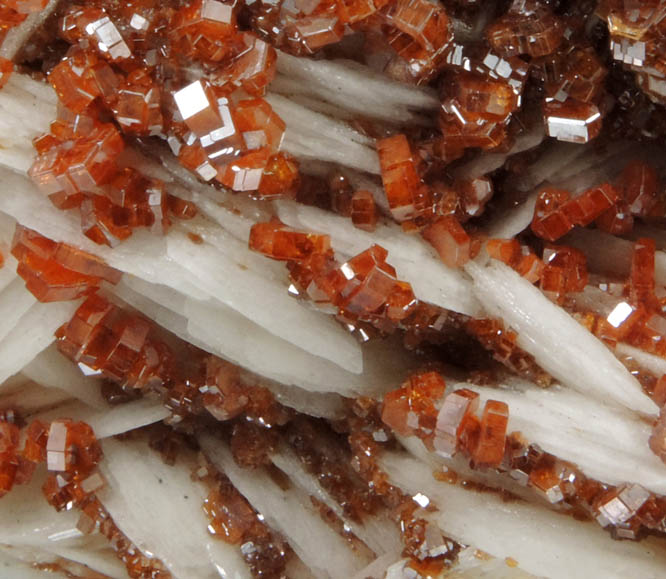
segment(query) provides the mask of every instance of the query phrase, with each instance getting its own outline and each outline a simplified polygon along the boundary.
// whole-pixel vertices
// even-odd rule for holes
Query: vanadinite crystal
[[[120,279],[121,273],[105,264],[97,257],[65,244],[55,242],[21,226],[17,226],[12,245],[12,253],[19,263],[16,271],[26,282],[26,287],[42,302],[69,300],[94,292],[101,284],[103,280],[115,285]]]

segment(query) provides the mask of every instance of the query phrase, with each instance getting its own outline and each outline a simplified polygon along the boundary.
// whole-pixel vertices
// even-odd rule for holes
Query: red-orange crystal
[[[478,442],[472,456],[473,461],[477,467],[482,467],[495,468],[500,465],[504,456],[509,410],[507,405],[503,402],[488,400],[484,407],[481,421],[481,425]]]
[[[471,258],[471,239],[455,217],[451,216],[440,216],[423,231],[423,237],[435,248],[441,259],[447,266],[457,268],[465,264]]]
[[[351,199],[351,219],[355,226],[366,231],[374,231],[377,221],[376,208],[373,196],[370,192],[363,190],[359,190],[354,193]]]

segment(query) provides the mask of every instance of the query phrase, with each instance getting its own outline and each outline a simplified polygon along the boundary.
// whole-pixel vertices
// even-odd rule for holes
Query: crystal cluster
[[[475,256],[480,248],[460,224],[482,214],[486,203],[493,195],[492,181],[485,177],[457,180],[451,187],[441,183],[427,184],[420,174],[420,163],[405,135],[399,134],[376,141],[384,189],[392,217],[402,224],[403,229],[409,232],[420,231],[425,239],[434,247],[443,262],[450,267],[458,268]]]
[[[102,451],[92,429],[88,424],[67,419],[54,420],[48,424],[35,419],[20,432],[16,413],[4,411],[0,417],[0,497],[10,491],[14,484],[24,484],[30,481],[37,466],[44,462],[49,473],[42,489],[45,499],[58,511],[78,508],[81,512],[77,527],[84,534],[99,533],[107,539],[118,556],[125,565],[129,576],[135,578],[154,577],[160,579],[167,579],[171,576],[164,568],[161,562],[145,555],[120,531],[106,510],[96,497],[96,493],[107,484],[96,467],[102,458]]]
[[[241,554],[250,568],[254,576],[284,576],[284,571],[289,559],[290,551],[286,542],[268,527],[262,517],[233,485],[226,476],[216,471],[213,466],[206,462],[196,473],[197,477],[202,479],[212,488],[204,502],[203,509],[210,522],[208,529],[210,534],[230,544],[239,546]]]
[[[239,6],[216,0],[198,0],[176,10],[168,4],[159,7],[136,2],[126,6],[110,2],[67,6],[58,23],[60,36],[71,45],[63,59],[50,70],[48,78],[59,98],[58,118],[51,124],[51,132],[34,140],[38,156],[28,174],[58,208],[80,210],[83,232],[95,242],[112,246],[127,238],[135,227],[146,227],[156,234],[164,234],[170,226],[170,199],[164,183],[123,165],[122,153],[129,138],[150,137],[166,140],[183,165],[207,181],[214,180],[233,191],[246,192],[263,200],[293,195],[300,179],[295,161],[279,151],[286,126],[262,97],[275,72],[276,49],[250,32],[238,29],[237,16]],[[173,71],[179,66],[203,67],[197,80],[186,80]],[[3,65],[1,80],[5,81],[12,68]]]
[[[249,248],[273,259],[287,261],[292,282],[290,294],[309,299],[324,309],[333,308],[332,312],[352,331],[357,331],[362,339],[367,339],[367,328],[372,327],[381,332],[390,333],[413,312],[417,302],[409,284],[397,279],[395,269],[386,262],[388,252],[379,245],[374,245],[365,251],[343,263],[338,262],[331,247],[329,236],[298,231],[288,228],[278,221],[255,224],[250,233]]]
[[[609,46],[613,59],[621,63],[630,70],[635,72],[639,86],[652,100],[664,104],[666,97],[666,69],[664,65],[664,32],[666,25],[666,7],[659,0],[648,0],[644,2],[634,2],[611,0],[602,0],[597,10],[600,16],[606,20],[610,35]]]
[[[95,292],[105,281],[111,284],[117,284],[121,277],[121,272],[110,267],[97,257],[63,243],[57,243],[21,225],[17,225],[12,244],[12,255],[18,260],[17,273],[25,280],[27,289],[41,302],[64,301],[75,299]]]
[[[295,423],[300,429],[290,440],[303,464],[312,473],[318,475],[327,490],[344,507],[347,514],[355,520],[363,521],[366,514],[372,514],[382,507],[388,510],[389,517],[398,525],[403,545],[403,556],[410,558],[409,566],[415,570],[433,574],[441,573],[456,557],[461,547],[458,543],[443,535],[429,515],[434,509],[426,495],[409,496],[393,485],[377,463],[385,443],[390,443],[392,439],[390,429],[382,420],[381,403],[365,398],[360,398],[349,402],[347,418],[342,428],[347,432],[352,454],[350,470],[343,458],[331,453],[324,434],[311,422],[301,421]],[[413,410],[422,409],[429,412],[428,395],[438,395],[443,381],[434,373],[424,373],[405,384],[407,391],[397,394],[394,401],[405,411],[413,402]],[[355,480],[360,475],[360,485]],[[323,478],[320,473],[328,475]]]
[[[573,199],[568,191],[548,187],[539,192],[531,227],[532,231],[539,237],[548,241],[556,241],[577,226],[587,227],[593,223],[600,229],[615,235],[627,234],[632,231],[635,218],[644,218],[657,217],[661,209],[659,203],[659,182],[654,168],[641,161],[631,161],[626,165],[614,184],[603,183],[585,191]]]
[[[635,540],[652,531],[663,532],[666,528],[666,506],[662,498],[635,484],[615,486],[604,484],[587,477],[574,465],[546,452],[536,444],[528,444],[519,432],[508,433],[509,409],[505,403],[488,399],[479,418],[480,398],[476,392],[463,388],[446,392],[444,381],[436,372],[414,375],[398,389],[388,393],[383,401],[382,420],[400,435],[419,437],[429,449],[445,459],[457,455],[466,457],[473,469],[486,470],[491,469],[530,489],[548,503],[583,517],[596,520],[601,526],[610,530],[614,538]]]
[[[532,356],[520,348],[517,344],[517,334],[510,329],[505,328],[502,320],[489,318],[485,319],[470,318],[465,325],[465,331],[476,338],[485,349],[492,353],[493,358],[515,373],[533,382],[545,387],[550,385],[552,378],[542,369],[538,365]]]
[[[536,256],[532,250],[515,239],[489,239],[485,245],[485,249],[489,257],[505,263],[530,282],[535,283],[541,279],[544,268],[544,262]]]
[[[443,63],[452,38],[450,20],[444,8],[438,3],[427,0],[344,0],[337,2],[330,0],[316,0],[309,2],[296,2],[292,0],[283,0],[276,2],[262,1],[249,3],[250,25],[260,35],[282,49],[300,55],[311,54],[331,44],[339,42],[347,31],[358,30],[365,32],[365,40],[368,45],[376,45],[387,54],[386,70],[395,77],[411,82],[423,82],[434,76]]]
[[[208,416],[220,421],[230,420],[242,413],[266,426],[282,423],[289,418],[265,388],[244,384],[241,380],[238,368],[213,356],[198,353],[190,354],[186,365],[182,354],[169,345],[157,327],[141,315],[127,311],[97,293],[87,298],[77,310],[71,320],[56,330],[57,346],[60,352],[79,366],[84,374],[101,376],[111,381],[129,394],[138,395],[153,391],[159,393],[173,413],[171,422],[178,423],[193,415]]]

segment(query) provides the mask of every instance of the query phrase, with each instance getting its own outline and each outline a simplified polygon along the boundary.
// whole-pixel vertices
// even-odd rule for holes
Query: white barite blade
[[[82,535],[76,528],[79,516],[78,512],[74,510],[58,512],[44,500],[41,488],[45,479],[46,469],[38,468],[31,481],[23,485],[18,485],[8,494],[0,500],[0,544],[23,546],[43,547],[58,544],[62,546],[70,546],[75,545]]]
[[[0,270],[0,292],[3,292],[17,277],[16,270],[17,262],[13,256],[0,249],[0,251],[3,251],[3,256],[5,260],[4,266]]]
[[[69,561],[82,565],[91,570],[109,577],[110,578],[123,578],[128,577],[126,568],[109,545],[105,548],[95,548],[94,544],[84,545],[77,548],[70,548],[66,547],[58,548],[54,548],[54,546],[48,546],[48,551],[62,560]]]
[[[363,368],[360,347],[354,338],[327,315],[308,309],[289,296],[284,285],[272,283],[224,255],[209,244],[195,244],[185,235],[174,231],[167,237],[167,251],[169,257],[186,268],[209,296],[232,308],[277,336],[315,355],[331,361],[353,373],[360,373]]]
[[[78,300],[69,302],[43,303],[37,302],[21,317],[11,333],[0,341],[0,384],[13,375],[20,371],[55,340],[54,332],[64,323],[69,321],[81,302]]]
[[[56,105],[55,94],[50,86],[36,81],[30,81],[22,75],[12,75],[0,94],[0,116],[5,127],[15,129],[12,134],[3,133],[0,140],[8,149],[14,147],[20,149],[24,148],[30,152],[30,158],[34,157],[36,153],[31,146],[30,139],[49,131],[49,125],[56,116]],[[35,88],[36,84],[42,84],[53,94],[54,100],[46,101],[40,98],[43,94],[43,88]]]
[[[115,406],[109,406],[102,410],[92,408],[79,401],[74,401],[34,415],[45,423],[65,417],[84,422],[90,425],[98,439],[104,439],[121,434],[161,421],[170,415],[170,411],[157,399],[150,397],[145,397],[135,401]]]
[[[23,279],[16,277],[0,294],[0,320],[2,320],[2,325],[0,325],[0,342],[12,332],[22,316],[36,303],[36,299],[26,288]]]
[[[46,21],[54,11],[60,2],[60,0],[50,0],[42,10],[30,13],[24,21],[14,28],[10,28],[0,46],[0,56],[9,60],[13,60],[22,48],[30,39],[33,35]]]
[[[108,439],[103,442],[104,459],[99,467],[109,484],[97,494],[117,525],[142,552],[152,554],[163,562],[177,579],[227,577],[231,579],[249,579],[251,575],[237,547],[208,535],[207,528],[209,522],[201,507],[208,493],[204,485],[191,479],[191,464],[184,452],[174,466],[166,465],[158,454],[149,448],[145,441]]]
[[[52,388],[59,388],[92,407],[102,409],[108,406],[101,395],[101,380],[93,377],[85,376],[76,365],[59,352],[54,343],[38,355],[22,370],[23,374],[37,383]]]
[[[645,351],[623,343],[617,345],[615,350],[617,355],[631,357],[639,366],[652,373],[657,377],[660,377],[666,374],[666,359]]]
[[[375,174],[380,174],[379,161],[373,140],[340,121],[335,120],[323,114],[313,111],[282,96],[273,94],[265,97],[276,113],[286,122],[286,127],[282,149],[298,157],[312,158],[324,161],[335,162],[342,166],[348,167]]]
[[[295,129],[315,135],[319,135],[328,140],[335,140],[342,144],[348,144],[349,142],[374,148],[374,139],[347,124],[308,109],[284,97],[277,95],[267,95],[266,100],[287,125],[293,124]]]
[[[367,249],[373,244],[379,244],[389,252],[387,260],[396,270],[399,279],[409,281],[417,298],[426,302],[451,310],[473,316],[480,315],[482,308],[472,293],[470,280],[461,271],[448,268],[434,254],[430,247],[418,237],[407,235],[395,224],[380,224],[372,234],[358,229],[348,219],[317,208],[286,201],[275,202],[278,215],[283,222],[292,227],[309,231],[324,232],[330,235],[333,248],[349,258]]]
[[[296,385],[312,391],[327,392],[333,391],[349,396],[358,390],[362,383],[362,376],[353,374],[322,358],[314,356],[290,343],[271,334],[233,310],[220,305],[189,301],[186,304],[186,316],[188,320],[188,332],[200,342],[206,345],[206,350],[229,360],[258,374],[288,385]]]
[[[421,493],[429,497],[440,510],[438,523],[443,533],[453,539],[480,549],[499,559],[513,558],[521,569],[540,577],[546,573],[551,579],[588,579],[592,577],[603,577],[609,579],[624,579],[628,577],[658,578],[662,576],[666,560],[666,549],[659,539],[647,539],[639,543],[626,541],[613,541],[608,534],[594,522],[582,522],[540,506],[519,501],[507,502],[498,495],[470,490],[460,486],[436,481],[429,466],[407,455],[388,451],[380,460],[380,465],[387,473],[391,481],[410,494]]]
[[[43,411],[72,401],[71,395],[67,392],[58,388],[46,387],[32,381],[19,372],[0,386],[0,409],[11,409],[19,413],[22,417],[26,418],[37,412]]]
[[[541,291],[504,264],[491,259],[490,265],[485,267],[471,261],[464,267],[474,280],[474,292],[490,314],[503,319],[505,325],[518,332],[517,344],[533,356],[541,367],[569,387],[604,403],[614,404],[649,415],[655,415],[658,410],[655,403],[643,393],[640,384],[615,357],[608,348],[562,309],[546,298]]]
[[[277,75],[296,82],[280,89],[283,94],[290,94],[294,92],[333,104],[358,116],[396,122],[413,122],[416,118],[415,112],[427,114],[438,109],[440,103],[435,92],[431,89],[405,84],[392,80],[368,67],[349,61],[330,61],[296,57],[278,51]]]
[[[293,488],[284,491],[265,473],[255,470],[242,469],[235,463],[231,454],[225,443],[208,434],[198,438],[203,451],[217,468],[226,474],[234,485],[263,517],[270,527],[282,533],[296,553],[316,576],[345,579],[353,576],[355,572],[366,566],[369,562],[355,553],[344,539],[321,519],[319,514],[313,507],[308,496]]]

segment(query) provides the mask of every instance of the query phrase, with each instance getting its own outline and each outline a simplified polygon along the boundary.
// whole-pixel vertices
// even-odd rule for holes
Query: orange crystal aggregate
[[[392,391],[385,395],[382,413],[382,421],[398,434],[405,436],[416,435],[423,439],[433,438],[434,433],[438,418],[435,402],[444,395],[446,384],[442,377],[436,372],[412,375],[399,389]]]
[[[383,183],[390,210],[394,219],[399,222],[414,220],[425,216],[429,208],[430,195],[427,187],[423,184],[417,172],[415,159],[405,135],[396,135],[385,139],[378,140],[376,145],[380,163]]]
[[[628,233],[633,229],[635,217],[648,218],[658,206],[659,183],[654,168],[641,161],[631,161],[626,165],[614,185],[610,183],[603,183],[584,192],[577,197],[572,199],[568,191],[545,188],[539,194],[531,227],[536,235],[548,241],[555,241],[564,235],[575,226],[587,226],[594,222],[597,227],[614,235],[620,235]]]
[[[447,395],[438,411],[439,401],[445,394],[446,385],[442,377],[436,372],[412,375],[400,388],[385,394],[381,416],[382,421],[398,434],[405,436],[417,436],[431,449],[443,456],[450,457],[461,449],[471,456],[477,468],[497,468],[503,460],[508,419],[508,407],[502,402],[490,400],[486,402],[480,424],[475,415],[478,405],[478,394],[466,389],[458,390]]]
[[[103,280],[111,284],[119,283],[122,273],[110,267],[97,257],[63,243],[57,243],[39,234],[20,225],[17,225],[12,244],[12,254],[18,261],[17,273],[25,280],[27,289],[33,293],[38,300],[44,302],[72,300],[95,291],[99,288]]]
[[[545,247],[543,255],[543,270],[541,274],[540,285],[543,292],[559,301],[568,293],[582,292],[588,282],[588,275],[585,255],[579,250],[563,246]]]
[[[486,251],[491,258],[501,261],[516,271],[523,277],[532,283],[539,281],[543,272],[544,264],[527,246],[523,246],[515,239],[508,240],[500,239],[491,239],[486,242],[485,247]]]
[[[0,422],[0,497],[10,490],[14,484],[24,484],[30,481],[38,464],[45,462],[49,473],[42,489],[44,497],[57,510],[70,510],[76,506],[81,512],[77,527],[84,534],[99,533],[107,539],[120,560],[125,564],[129,576],[138,579],[148,577],[169,579],[170,575],[159,560],[144,555],[120,530],[96,496],[96,492],[102,489],[107,483],[96,468],[102,458],[101,447],[88,423],[64,419],[55,420],[48,424],[34,419],[21,433],[12,413],[3,412]]]
[[[210,522],[208,529],[210,534],[230,544],[239,545],[241,554],[255,576],[284,576],[284,571],[289,559],[290,551],[283,539],[268,527],[262,517],[223,474],[216,472],[212,466],[207,463],[195,473],[198,478],[202,477],[212,488],[204,501],[203,509]]]
[[[222,421],[229,420],[243,413],[251,420],[256,421],[266,428],[286,422],[288,415],[264,387],[243,384],[237,367],[212,356],[189,353],[186,360],[178,350],[186,348],[185,344],[179,344],[177,349],[167,343],[154,324],[138,314],[126,311],[100,295],[94,294],[86,299],[70,320],[56,331],[57,347],[61,353],[78,365],[85,375],[101,376],[113,382],[130,394],[139,394],[154,391],[161,395],[173,414],[170,421],[176,425],[191,415],[202,415]]]
[[[404,436],[418,436],[429,449],[445,459],[463,456],[468,460],[471,468],[478,470],[492,470],[531,490],[543,500],[579,517],[594,518],[601,526],[609,529],[614,538],[636,540],[651,530],[661,532],[666,528],[666,508],[662,498],[638,485],[607,485],[587,477],[574,465],[546,452],[536,444],[529,444],[519,432],[507,433],[509,410],[504,401],[486,400],[481,418],[476,415],[479,407],[479,395],[471,389],[463,388],[451,391],[444,396],[444,381],[433,372],[415,375],[398,389],[388,393],[383,401],[382,420],[396,432]],[[663,454],[666,447],[666,433],[662,414],[649,444]],[[434,431],[430,429],[435,416]]]
[[[129,194],[120,187],[127,179],[117,161],[125,146],[125,137],[153,137],[166,140],[185,166],[207,181],[216,180],[233,190],[250,192],[254,198],[269,199],[293,195],[298,182],[298,165],[280,150],[285,125],[261,97],[275,74],[276,50],[250,31],[239,31],[237,20],[238,5],[215,0],[197,0],[175,11],[168,2],[163,6],[119,5],[109,2],[97,2],[93,5],[69,5],[61,15],[58,32],[71,46],[63,59],[52,68],[48,77],[60,100],[58,119],[51,125],[51,133],[34,140],[39,155],[28,174],[60,209],[80,208],[84,233],[95,242],[112,246],[127,238],[135,227],[149,227],[153,233],[164,234],[168,228],[164,187],[158,180],[137,176]],[[199,79],[188,82],[170,72],[175,53],[179,64],[206,65]],[[248,100],[247,93],[258,97]]]
[[[284,261],[302,262],[315,254],[324,254],[330,250],[330,236],[297,231],[286,227],[281,222],[256,223],[252,228],[249,240],[249,248],[273,259]]]
[[[287,261],[292,283],[289,292],[297,297],[306,297],[325,309],[331,304],[338,317],[351,331],[360,330],[360,337],[366,340],[364,324],[370,324],[382,332],[390,333],[413,312],[417,304],[410,285],[397,279],[395,269],[386,262],[388,252],[377,244],[344,263],[337,262],[331,249],[329,236],[293,230],[276,221],[254,224],[250,233],[249,248],[273,259]]]
[[[479,406],[479,398],[476,392],[464,388],[452,392],[446,395],[439,410],[432,444],[436,453],[449,459],[456,453],[464,424],[463,421],[468,414],[475,414]]]
[[[636,73],[639,84],[649,98],[663,104],[666,93],[663,81],[666,77],[666,70],[664,66],[663,38],[665,8],[661,2],[654,0],[642,2],[621,2],[614,0],[605,0],[600,2],[597,11],[606,20],[610,34],[609,48],[614,59]]]
[[[549,386],[552,379],[546,372],[539,367],[532,356],[520,348],[517,344],[517,334],[510,329],[506,329],[502,320],[489,318],[483,319],[471,318],[464,325],[465,331],[476,338],[485,349],[492,353],[493,358],[515,373],[541,386]]]
[[[488,400],[484,407],[481,422],[479,435],[477,444],[472,455],[472,460],[477,467],[496,467],[500,465],[504,456],[505,450],[506,430],[507,430],[509,411],[508,406],[503,402]]]

